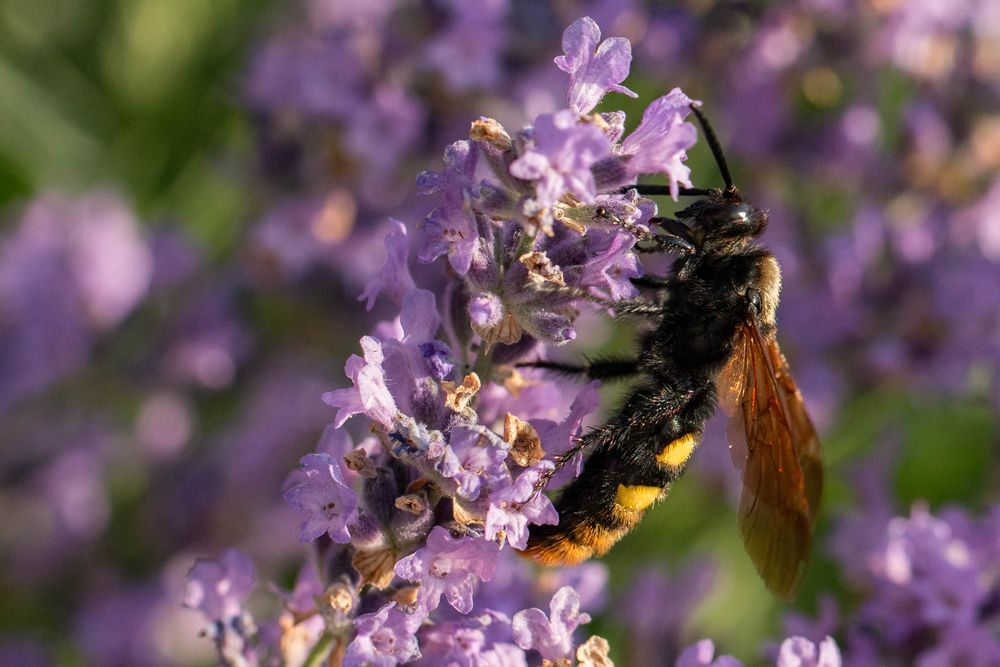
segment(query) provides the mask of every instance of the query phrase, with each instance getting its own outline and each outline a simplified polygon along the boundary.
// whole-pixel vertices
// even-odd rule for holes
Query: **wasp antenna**
[[[735,189],[730,171],[720,144],[714,131],[706,118],[695,103],[691,103],[690,108],[696,117],[702,129],[704,135],[723,178],[726,186],[726,192],[734,192]]]
[[[629,186],[624,186],[617,191],[618,194],[624,194],[633,189],[640,195],[647,196],[664,196],[672,194],[670,185],[646,184],[636,184]],[[713,193],[717,193],[719,190],[679,186],[677,190],[679,196],[707,196]]]
[[[713,193],[717,193],[719,191],[717,190],[701,188],[685,187],[678,187],[678,194],[681,196],[707,196]]]

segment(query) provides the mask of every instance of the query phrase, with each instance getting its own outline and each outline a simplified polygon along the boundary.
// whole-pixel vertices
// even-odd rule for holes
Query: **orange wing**
[[[727,429],[734,464],[742,473],[742,490],[739,507],[740,528],[746,549],[768,588],[782,599],[794,597],[809,557],[812,529],[821,494],[822,468],[818,438],[805,410],[801,396],[788,370],[788,366],[775,341],[767,341],[753,322],[745,322],[740,328],[733,355],[718,377],[720,403],[730,419]]]

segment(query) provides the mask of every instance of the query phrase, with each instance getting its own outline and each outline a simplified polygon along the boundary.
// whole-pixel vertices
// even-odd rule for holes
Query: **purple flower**
[[[566,109],[552,114],[544,114],[536,118],[534,125],[533,142],[526,151],[510,165],[510,174],[524,180],[537,181],[535,202],[542,208],[549,208],[569,192],[587,204],[594,202],[597,195],[594,176],[590,169],[593,164],[610,153],[610,140],[595,124],[579,122],[579,115]]]
[[[457,494],[468,500],[477,500],[483,485],[502,483],[510,479],[510,475],[506,465],[507,451],[494,443],[484,440],[482,432],[477,428],[456,426],[451,429],[449,443],[436,467],[443,476],[454,480],[457,484]]]
[[[715,648],[713,642],[708,639],[704,639],[686,648],[680,655],[675,663],[675,667],[741,667],[741,662],[731,656],[724,655],[714,659]]]
[[[388,389],[382,363],[384,359],[381,343],[372,337],[366,336],[361,339],[364,358],[353,355],[345,363],[345,372],[355,385],[351,388],[339,389],[323,394],[323,400],[329,405],[339,408],[334,424],[339,427],[350,417],[356,414],[363,413],[386,428],[391,430],[396,411],[396,405]]]
[[[384,340],[382,347],[384,356],[383,367],[386,386],[390,388],[388,395],[398,409],[435,428],[443,428],[447,417],[437,384],[430,379],[432,375],[440,379],[449,370],[450,348],[434,338],[441,324],[434,293],[424,289],[415,289],[403,299],[397,330],[390,332],[388,326],[381,326],[379,331]]]
[[[597,409],[600,402],[599,381],[593,381],[587,385],[578,393],[570,407],[568,415],[561,422],[539,419],[531,421],[540,438],[542,447],[550,456],[563,454],[575,444],[585,418]],[[549,483],[550,488],[557,488],[578,476],[582,466],[582,456],[578,456],[553,476]]]
[[[606,295],[613,300],[637,297],[639,292],[629,279],[641,276],[643,271],[637,257],[632,251],[636,242],[635,237],[631,234],[615,230],[591,229],[586,235],[589,257],[582,267],[578,278],[580,286],[587,287],[596,293]]]
[[[623,38],[609,38],[600,43],[601,32],[596,22],[589,17],[583,17],[573,22],[563,33],[562,46],[565,55],[554,58],[557,67],[571,76],[568,94],[568,105],[576,114],[586,114],[593,110],[607,93],[613,91],[637,98],[636,93],[619,84],[628,76],[632,56],[630,42]]]
[[[421,584],[418,603],[427,613],[438,607],[442,593],[457,611],[464,614],[472,610],[476,579],[489,582],[495,570],[499,548],[494,542],[470,535],[454,539],[445,528],[436,526],[427,537],[427,546],[399,561],[394,568],[396,575]]]
[[[657,657],[666,651],[673,655],[680,651],[682,637],[694,610],[711,590],[717,567],[708,557],[688,564],[669,577],[660,567],[645,567],[636,571],[629,587],[620,599],[619,607],[623,625],[628,631],[627,639],[631,654],[636,664],[654,664],[658,662]],[[670,604],[657,614],[649,614],[648,610],[663,600],[671,600]]]
[[[667,175],[673,199],[677,199],[679,191],[678,184],[690,186],[690,169],[682,163],[687,158],[686,151],[697,141],[697,129],[690,123],[685,123],[684,119],[690,111],[691,100],[678,88],[674,88],[671,92],[651,103],[644,112],[642,122],[623,142],[621,148],[622,155],[628,156],[627,169],[634,176],[642,174],[662,173]]]
[[[487,539],[494,540],[501,532],[509,544],[516,549],[526,549],[528,534],[528,524],[558,524],[558,515],[554,506],[544,493],[536,492],[536,486],[542,476],[554,467],[552,461],[544,461],[523,471],[513,482],[495,489],[491,496],[485,524],[485,532]]]
[[[473,187],[473,179],[479,154],[471,141],[457,141],[447,148],[444,155],[444,169],[438,172],[424,172],[418,176],[418,186],[425,195],[442,190],[444,200],[443,205],[435,209],[426,217],[421,226],[425,239],[418,252],[421,262],[431,262],[445,253],[453,269],[462,275],[468,272],[479,239],[476,221],[471,209],[469,189]]]
[[[395,602],[389,602],[376,612],[360,616],[353,622],[358,634],[348,647],[344,660],[344,667],[390,667],[419,658],[420,654],[415,633],[424,617],[419,614],[408,614],[399,610]]]
[[[418,348],[424,359],[432,375],[438,380],[442,380],[449,376],[454,366],[454,362],[452,353],[449,347],[444,343],[438,340],[435,340],[418,344]]]
[[[817,646],[812,642],[802,637],[791,637],[782,642],[776,662],[776,667],[841,667],[842,663],[841,656],[837,644],[831,637],[827,637]]]
[[[361,105],[359,92],[361,69],[346,40],[315,38],[303,35],[291,35],[266,45],[255,54],[244,88],[244,93],[252,109],[275,111],[292,108],[305,114],[330,118],[342,118]]]
[[[300,542],[310,542],[326,532],[335,542],[348,543],[351,538],[347,527],[357,520],[358,499],[354,491],[344,483],[339,462],[326,454],[308,454],[300,460],[306,479],[285,490],[284,499],[290,504],[307,513],[308,517],[301,525]]]
[[[547,660],[571,659],[574,654],[574,644],[572,636],[578,626],[590,622],[590,616],[579,611],[579,596],[573,588],[566,586],[557,591],[551,600],[549,617],[541,609],[533,608],[520,611],[512,618],[512,627],[515,643],[522,648],[536,650]]]
[[[430,667],[441,665],[452,667],[528,667],[524,651],[510,642],[510,619],[501,613],[489,611],[479,615],[452,621],[440,622],[422,632],[421,641],[423,657],[420,665]]]
[[[70,373],[83,364],[89,354],[91,334],[109,329],[119,324],[146,296],[153,274],[153,256],[134,216],[116,195],[99,192],[73,201],[50,195],[38,198],[28,207],[15,232],[0,237],[0,409]]]
[[[937,645],[921,653],[915,664],[919,667],[937,667],[945,665],[1000,665],[1000,644],[995,631],[987,624],[980,626],[955,626],[944,631],[938,639]]]
[[[206,618],[212,621],[224,621],[241,616],[243,603],[251,593],[255,580],[255,569],[251,559],[238,550],[232,549],[226,551],[221,560],[202,558],[197,559],[189,572],[184,597],[184,605],[202,612]]]
[[[359,300],[366,300],[366,309],[371,310],[378,296],[384,292],[388,293],[397,303],[401,303],[404,297],[416,288],[408,267],[409,243],[406,226],[398,220],[390,217],[390,223],[392,230],[385,237],[386,260],[378,276],[369,281]]]

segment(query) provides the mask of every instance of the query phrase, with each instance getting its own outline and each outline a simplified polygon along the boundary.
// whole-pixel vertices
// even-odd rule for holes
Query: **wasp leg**
[[[635,287],[646,288],[660,289],[668,287],[670,284],[670,279],[662,276],[648,275],[632,278],[629,280]]]
[[[545,370],[550,370],[571,376],[584,375],[592,379],[607,380],[615,380],[630,377],[638,372],[639,361],[635,359],[603,359],[589,361],[585,364],[566,364],[554,361],[542,360],[517,364],[518,367],[539,368]]]
[[[664,315],[665,311],[664,305],[643,299],[625,299],[617,301],[594,300],[601,305],[614,310],[616,315],[621,316],[649,316],[658,317]]]
[[[572,287],[557,287],[550,289],[540,288],[537,293],[550,295],[554,298],[561,298],[570,297],[590,302],[609,309],[613,309],[617,315],[631,315],[636,316],[659,317],[664,314],[664,306],[651,300],[639,298],[631,299],[612,300],[595,295],[585,290]]]

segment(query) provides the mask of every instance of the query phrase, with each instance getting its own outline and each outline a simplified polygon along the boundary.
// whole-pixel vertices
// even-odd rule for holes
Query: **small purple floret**
[[[326,532],[335,542],[348,543],[351,538],[348,526],[357,520],[357,495],[344,481],[339,462],[326,454],[309,454],[299,459],[305,473],[305,480],[294,485],[284,493],[284,499],[295,507],[307,513],[307,519],[301,524],[300,541],[310,542]]]
[[[680,185],[691,186],[690,168],[682,163],[687,158],[686,151],[697,141],[697,129],[690,123],[684,122],[693,101],[678,88],[674,88],[671,92],[651,103],[644,112],[642,122],[622,143],[621,151],[624,156],[630,156],[626,167],[633,176],[644,174],[662,173],[667,175],[673,199],[677,199]]]
[[[534,125],[534,143],[529,149],[510,165],[510,174],[523,180],[536,181],[536,201],[542,208],[556,204],[568,191],[585,203],[591,203],[596,200],[597,192],[591,166],[602,158],[610,154],[610,140],[596,125],[580,122],[577,114],[571,111],[564,110],[551,114],[543,114],[536,118]]]
[[[390,667],[419,658],[420,654],[415,633],[425,616],[418,614],[407,614],[399,610],[395,602],[389,602],[376,612],[360,616],[353,622],[358,634],[348,647],[343,663],[345,667]]]
[[[454,539],[446,529],[436,525],[427,537],[427,546],[395,564],[395,573],[401,577],[421,584],[418,603],[427,613],[437,608],[443,593],[451,606],[464,615],[472,610],[473,596],[477,578],[482,581],[490,581],[495,570],[499,548],[495,543],[471,535]]]
[[[334,425],[339,427],[351,416],[362,413],[391,430],[396,411],[396,405],[388,389],[382,364],[384,359],[381,343],[372,337],[366,336],[361,339],[364,358],[353,355],[345,363],[345,372],[354,383],[354,387],[336,390],[323,394],[323,400],[329,405],[339,408]]]
[[[520,611],[512,619],[512,629],[515,642],[522,648],[536,650],[546,659],[554,661],[573,658],[574,652],[573,633],[579,625],[589,623],[591,619],[588,614],[580,612],[580,600],[575,590],[567,585],[556,592],[551,601],[549,617],[541,609],[533,608]]]
[[[508,543],[516,549],[526,549],[529,524],[557,524],[559,519],[553,504],[543,493],[535,493],[535,486],[543,475],[555,466],[552,462],[547,460],[523,471],[511,484],[495,489],[491,496],[485,524],[486,539],[494,539],[502,530]]]
[[[609,38],[600,43],[601,32],[596,22],[589,17],[583,17],[571,24],[563,33],[562,46],[565,55],[555,58],[555,65],[571,76],[568,94],[568,105],[576,114],[586,114],[593,110],[606,94],[613,91],[637,98],[636,93],[619,84],[628,76],[632,56],[630,42],[623,38]]]

